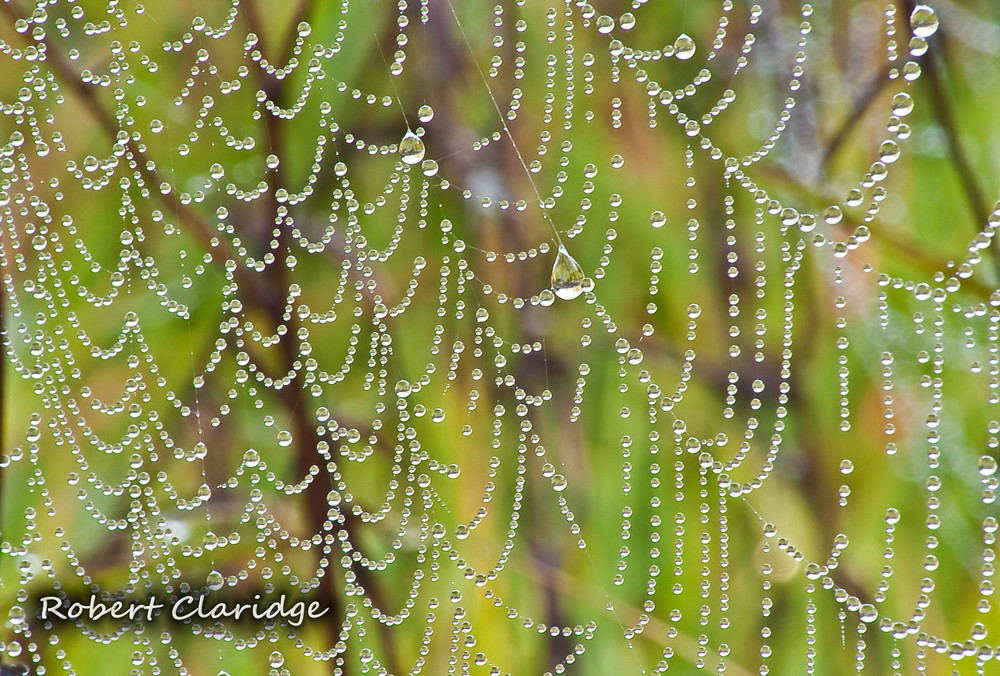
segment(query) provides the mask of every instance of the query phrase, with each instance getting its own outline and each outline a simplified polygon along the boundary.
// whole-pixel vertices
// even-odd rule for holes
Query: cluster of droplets
[[[129,23],[152,19],[140,5],[89,22],[80,6],[53,20],[42,7],[13,25],[27,46],[0,43],[0,55],[24,68],[24,84],[2,108],[17,125],[0,159],[7,359],[37,403],[21,443],[0,457],[0,468],[23,471],[36,502],[26,510],[23,537],[3,540],[0,555],[19,562],[19,587],[7,620],[18,637],[3,646],[10,659],[41,659],[25,607],[40,578],[63,585],[42,545],[64,551],[73,578],[97,588],[90,545],[57,525],[49,536],[37,523],[72,511],[50,486],[68,483],[87,518],[114,536],[127,533],[127,594],[238,591],[262,580],[262,592],[318,593],[330,575],[344,580],[346,602],[338,641],[305,654],[343,667],[354,642],[363,673],[391,670],[370,634],[422,618],[419,665],[442,642],[449,673],[504,672],[504,661],[479,645],[468,594],[528,632],[561,641],[557,674],[575,662],[608,616],[569,621],[503,597],[529,502],[551,508],[575,546],[589,554],[606,544],[585,532],[581,486],[560,429],[553,434],[546,417],[566,400],[569,423],[625,424],[617,446],[622,524],[612,571],[599,570],[608,611],[628,646],[660,623],[667,624],[656,672],[670,669],[679,635],[693,635],[692,663],[723,673],[736,654],[724,639],[734,628],[733,512],[764,497],[788,451],[785,428],[797,373],[793,369],[798,280],[810,243],[829,258],[835,340],[838,431],[852,431],[852,334],[860,313],[851,254],[867,242],[887,195],[886,180],[910,136],[911,88],[939,21],[932,7],[918,4],[910,13],[907,55],[901,58],[895,6],[884,13],[892,105],[874,161],[843,199],[810,214],[773,197],[751,173],[781,150],[805,81],[814,7],[802,5],[783,104],[757,149],[737,155],[714,130],[744,91],[765,11],[753,3],[741,35],[732,1],[724,0],[711,40],[681,32],[654,49],[639,48],[645,2],[613,18],[584,1],[530,13],[524,2],[493,8],[483,51],[471,51],[496,118],[455,153],[452,104],[432,90],[389,139],[339,115],[357,102],[373,117],[394,109],[432,21],[445,21],[473,46],[462,7],[435,16],[430,2],[392,8],[396,50],[385,57],[387,78],[354,83],[334,78],[358,9],[343,1],[329,42],[306,20],[293,25],[287,50],[270,59],[254,19],[234,6],[216,27],[200,16],[156,51],[127,38]],[[895,589],[897,507],[884,512],[884,566],[871,598],[861,598],[837,577],[851,539],[833,532],[828,557],[812,561],[770,522],[760,528],[758,674],[776,669],[779,625],[772,620],[779,577],[805,571],[806,673],[817,672],[818,597],[834,599],[842,629],[855,617],[855,667],[864,670],[872,626],[900,640],[914,634],[921,662],[930,650],[983,663],[995,656],[983,621],[958,642],[922,630],[939,576],[936,550],[945,520],[942,420],[946,352],[955,320],[974,374],[986,372],[991,405],[1000,373],[1000,294],[974,307],[952,301],[980,263],[1000,223],[999,208],[950,275],[918,282],[862,269],[879,286],[879,329],[898,330],[887,308],[902,296],[919,306],[906,329],[928,344],[909,360],[890,348],[877,356],[886,458],[896,455],[897,418],[925,403],[925,527],[920,594],[911,618],[881,612]],[[640,198],[629,188],[623,153],[595,157],[581,138],[605,119],[613,135],[631,125],[627,108],[645,100],[649,130],[665,115],[679,126],[686,174],[677,211],[660,195],[638,224],[621,218]],[[78,47],[65,52],[86,91],[112,90],[114,104],[93,93],[92,107],[106,106],[111,150],[76,158],[57,68],[40,66],[53,41],[81,34],[111,55],[105,67],[82,69]],[[648,292],[640,328],[598,284],[626,269],[621,239],[649,239]],[[551,384],[537,374],[556,342],[535,327],[572,311],[580,314],[575,384]],[[115,192],[123,225],[110,257],[68,201]],[[208,295],[222,317],[206,350],[159,345],[156,322],[176,321],[196,335]],[[272,673],[290,673],[273,624],[247,639],[224,627],[195,624],[193,632],[265,651]],[[167,110],[155,110],[136,84],[183,57],[192,61]],[[298,177],[275,137],[280,124],[315,121],[307,170]],[[995,505],[998,422],[991,419],[974,474],[984,507]],[[983,516],[978,613],[990,613],[997,520]],[[147,634],[135,630],[132,664],[157,670],[184,665],[169,631],[161,637],[169,659],[158,657]],[[413,560],[404,601],[392,614],[376,595],[380,576]],[[672,264],[699,290],[715,266],[729,291],[718,304],[672,288]],[[716,220],[699,201],[700,166],[717,167],[724,190]],[[658,354],[675,292],[684,315],[675,364]],[[857,456],[846,453],[837,466],[836,505],[854,507]],[[717,373],[720,406],[707,417],[722,431],[698,429],[702,404],[690,393]],[[315,492],[321,486],[325,511],[304,527],[281,506]],[[472,510],[453,504],[449,487],[479,473],[485,477],[481,500]],[[490,456],[480,464],[436,445],[458,419],[463,443]],[[498,148],[515,156],[524,178],[505,178],[477,159]],[[230,457],[222,434],[238,420],[260,441]],[[927,402],[908,401],[899,380],[912,364]],[[510,513],[492,559],[479,552],[504,508]],[[126,379],[116,390],[93,376],[104,363],[123,367]],[[388,476],[377,501],[364,485],[368,469]],[[384,163],[384,179],[370,186],[362,162]],[[457,194],[471,217],[440,217]],[[46,454],[68,456],[65,478],[52,470]],[[243,96],[248,115],[227,117],[227,102]],[[686,255],[671,257],[671,232],[687,239]],[[309,276],[319,267],[335,271],[318,291]],[[392,533],[378,556],[361,541]],[[290,472],[288,454],[306,448],[310,458]],[[167,314],[136,311],[145,293]],[[95,323],[70,306],[78,299],[103,319]],[[728,85],[706,108],[703,94],[721,80]],[[74,626],[96,642],[109,639],[82,621]],[[638,579],[638,604],[617,598]],[[238,66],[225,55],[226,40],[238,43]],[[67,157],[64,171],[48,167],[52,153]],[[288,645],[304,648],[296,632],[282,626]],[[552,259],[525,281],[517,271]],[[484,236],[496,223],[517,236]],[[601,378],[618,390],[606,405]],[[552,362],[567,367],[575,344]],[[668,76],[691,72],[690,79],[666,86]]]

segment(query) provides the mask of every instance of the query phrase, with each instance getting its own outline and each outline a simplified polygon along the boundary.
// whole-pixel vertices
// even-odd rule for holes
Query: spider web
[[[0,207],[5,363],[0,562],[4,673],[90,673],[97,662],[114,673],[690,673],[985,673],[997,653],[992,639],[1000,302],[991,247],[1000,212],[984,205],[974,161],[963,146],[937,50],[942,35],[984,60],[997,27],[949,3],[621,3],[241,2],[206,8],[203,3],[39,2],[35,8],[4,2]],[[938,189],[968,204],[974,227],[932,198]],[[96,617],[93,603],[141,609],[132,618]],[[41,611],[47,597],[69,616],[75,602],[93,605],[65,619]]]

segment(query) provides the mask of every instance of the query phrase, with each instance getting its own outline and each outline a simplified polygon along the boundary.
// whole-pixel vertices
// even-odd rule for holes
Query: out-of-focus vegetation
[[[374,2],[103,3],[0,3],[0,209],[5,360],[0,465],[0,589],[2,661],[41,673],[609,673],[981,673],[990,673],[998,623],[992,597],[1000,281],[995,251],[999,10],[990,1],[932,2],[937,31],[925,6],[867,1],[587,3]],[[292,592],[331,610],[294,629],[263,622],[46,623],[36,616],[39,598],[56,592],[166,598],[208,585],[230,604]],[[579,262],[594,287],[571,301],[552,298],[550,273],[559,243]],[[402,162],[398,145],[408,131],[420,133],[425,161]]]

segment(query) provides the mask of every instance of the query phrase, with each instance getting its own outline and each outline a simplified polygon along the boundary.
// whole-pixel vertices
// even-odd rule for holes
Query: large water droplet
[[[422,104],[418,110],[418,118],[422,123],[426,123],[430,122],[433,118],[434,112],[431,106],[427,104]]]
[[[560,299],[569,300],[577,298],[584,290],[584,282],[585,274],[579,263],[569,254],[564,245],[560,244],[556,259],[553,265],[551,276],[551,285],[554,292]]]
[[[979,473],[983,476],[991,476],[997,472],[997,461],[991,456],[985,455],[979,459],[978,466]]]
[[[423,159],[425,154],[425,149],[423,141],[415,134],[408,130],[399,144],[399,151],[403,162],[411,165],[420,163]]]
[[[920,4],[914,7],[910,17],[911,26],[913,34],[918,37],[925,38],[929,37],[937,31],[939,24],[935,11],[930,6]]]
[[[256,450],[251,448],[247,450],[244,454],[244,464],[248,467],[255,467],[259,464],[260,460],[260,456]]]
[[[225,583],[225,579],[219,571],[214,570],[209,573],[207,580],[207,585],[210,590],[217,591],[223,587]]]
[[[607,34],[613,31],[615,24],[614,20],[612,17],[605,15],[601,15],[596,22],[598,33]]]
[[[911,95],[905,92],[899,92],[892,98],[892,109],[894,114],[900,117],[908,115],[913,109],[913,101]]]
[[[681,60],[687,60],[693,57],[696,50],[696,46],[692,38],[685,33],[681,33],[676,39],[674,45],[674,56]]]

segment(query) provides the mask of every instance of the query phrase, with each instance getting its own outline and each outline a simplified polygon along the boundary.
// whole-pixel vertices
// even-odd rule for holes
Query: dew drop
[[[614,19],[607,15],[601,15],[596,22],[598,33],[607,34],[613,31],[615,24]]]
[[[418,110],[418,118],[420,122],[424,123],[428,123],[433,119],[434,115],[434,111],[432,107],[427,104],[422,104]]]
[[[992,456],[984,455],[979,459],[978,468],[980,475],[985,476],[991,476],[997,472],[997,461]]]
[[[225,580],[222,574],[216,570],[212,570],[207,577],[207,585],[210,590],[214,591],[218,591],[224,586]]]
[[[225,171],[222,165],[218,163],[213,163],[210,168],[210,174],[213,179],[217,180],[221,179],[224,175]]]
[[[635,16],[630,12],[626,12],[621,15],[619,19],[619,25],[622,30],[630,30],[635,27],[636,21]]]
[[[248,467],[256,467],[260,461],[260,457],[258,452],[255,449],[251,448],[244,452],[243,463]]]
[[[152,132],[157,134],[162,132],[164,127],[163,123],[158,119],[153,119],[150,124],[150,128]]]
[[[395,388],[395,392],[398,397],[404,398],[409,396],[412,391],[412,387],[409,381],[404,379],[401,379],[396,383]]]
[[[666,217],[662,211],[654,211],[651,215],[651,223],[652,227],[657,228],[661,228],[665,225],[666,221]]]
[[[9,609],[9,620],[12,625],[22,625],[26,620],[26,614],[24,610],[21,606],[15,605]]]
[[[421,167],[422,171],[425,176],[430,177],[435,176],[438,172],[439,168],[438,164],[435,160],[431,159],[423,160]]]
[[[840,223],[843,217],[842,209],[837,205],[833,205],[825,209],[823,216],[826,223],[832,225]]]
[[[556,259],[553,265],[551,276],[551,286],[556,296],[564,300],[572,300],[578,297],[584,290],[584,282],[585,274],[579,263],[569,254],[564,245],[560,244]]]
[[[412,165],[419,163],[423,160],[425,153],[425,149],[423,141],[415,134],[408,130],[399,144],[399,151],[403,162]]]
[[[277,438],[278,444],[283,447],[286,447],[291,445],[293,441],[293,437],[291,433],[287,430],[283,430],[278,433]]]
[[[281,652],[277,651],[273,651],[269,657],[269,665],[274,668],[281,667],[284,663],[284,658]]]
[[[898,144],[891,140],[886,140],[880,145],[879,156],[880,160],[884,163],[893,163],[900,157],[900,150]]]
[[[681,33],[676,39],[674,45],[674,56],[681,60],[687,60],[693,57],[696,50],[696,46],[692,38],[685,33]]]
[[[910,20],[912,31],[915,36],[923,38],[929,37],[935,33],[939,26],[939,22],[935,12],[932,8],[926,5],[921,4],[915,6],[911,13]]]
[[[908,115],[912,112],[914,106],[912,98],[910,94],[906,92],[898,92],[893,98],[891,103],[893,114],[900,117]]]

